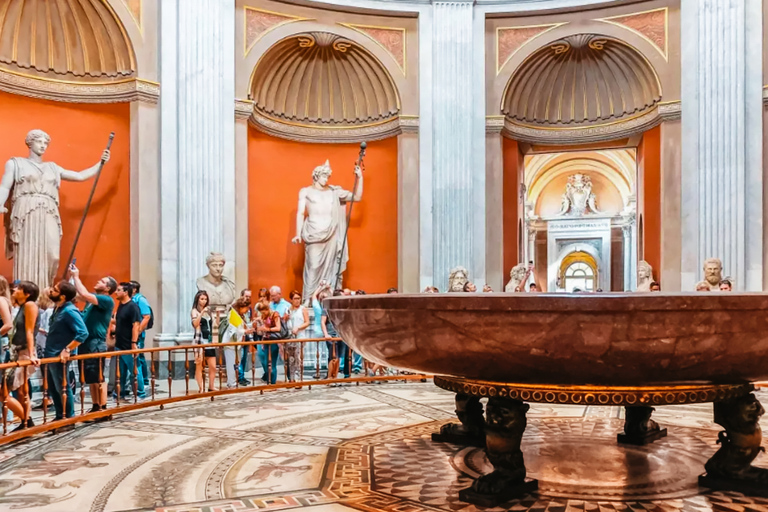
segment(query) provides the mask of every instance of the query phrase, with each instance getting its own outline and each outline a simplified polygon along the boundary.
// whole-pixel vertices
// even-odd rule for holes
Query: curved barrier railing
[[[406,380],[425,380],[431,376],[420,374],[412,374],[380,367],[363,359],[363,376],[337,377],[321,378],[321,345],[330,342],[330,359],[344,360],[344,365],[351,369],[353,352],[348,348],[337,358],[336,348],[340,338],[311,338],[299,339],[182,345],[167,347],[159,347],[73,356],[64,364],[66,371],[62,371],[61,393],[62,409],[65,414],[68,399],[66,389],[70,387],[77,403],[74,417],[52,420],[48,404],[55,389],[49,381],[48,365],[62,365],[59,357],[40,359],[38,371],[42,373],[40,389],[34,389],[29,378],[24,381],[23,390],[28,396],[42,394],[42,412],[32,411],[33,426],[11,431],[21,423],[9,417],[8,398],[12,393],[9,389],[9,378],[2,378],[2,430],[0,445],[52,430],[61,429],[81,422],[97,420],[114,414],[152,407],[159,407],[178,402],[238,393],[291,388],[297,388],[348,383],[357,385],[381,381]],[[269,377],[280,363],[280,357],[274,358],[272,349],[265,350],[266,364],[257,358],[257,347],[278,346],[280,355],[284,353],[285,345],[300,344],[301,348],[298,353],[303,355],[306,344],[317,344],[312,378],[307,379],[306,368],[302,356],[299,363],[298,380],[289,380],[289,371],[285,371],[281,382],[254,385],[264,379],[257,377],[257,367],[265,370],[265,377]],[[107,409],[94,412],[86,411],[86,390],[84,362],[89,359],[110,359],[115,368],[114,388],[110,395]],[[241,367],[241,347],[247,347],[250,364],[251,385],[243,386],[237,382],[233,387],[225,388],[226,365],[224,351],[229,347],[234,347],[234,373]],[[218,378],[218,390],[207,381],[208,373],[204,354],[202,361],[203,388],[196,391],[190,390],[190,380],[196,381],[192,373],[196,359],[206,349],[216,348],[215,374]],[[119,358],[129,356],[132,364],[131,399],[120,399],[126,390],[121,389],[121,374]],[[149,368],[149,390],[145,398],[139,398],[137,374],[141,353],[146,358]],[[0,375],[5,375],[5,370],[34,366],[29,360],[0,364]],[[105,363],[98,364],[100,377],[106,382],[103,372]],[[72,371],[79,370],[72,381]]]

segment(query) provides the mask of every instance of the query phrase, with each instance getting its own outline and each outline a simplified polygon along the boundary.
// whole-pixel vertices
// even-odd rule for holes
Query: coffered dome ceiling
[[[88,82],[108,82],[133,76],[136,69],[132,46],[124,29],[114,13],[104,0],[0,0],[0,68],[47,78]]]
[[[374,56],[356,43],[333,34],[322,32],[313,32],[293,36],[277,43],[261,59],[254,70],[251,87],[251,98],[254,102],[255,112],[278,122],[313,127],[351,128],[379,124],[396,119],[400,109],[398,94],[390,76]]]
[[[650,64],[640,53],[623,42],[609,37],[591,34],[578,34],[558,40],[538,50],[522,63],[514,73],[504,94],[502,111],[509,122],[535,128],[562,128],[587,126],[631,119],[655,108],[662,95],[659,79]]]

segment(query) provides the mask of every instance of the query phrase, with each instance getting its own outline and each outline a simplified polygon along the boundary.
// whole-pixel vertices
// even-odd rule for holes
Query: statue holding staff
[[[323,165],[316,167],[312,173],[313,185],[300,189],[296,222],[296,235],[291,241],[296,244],[305,242],[305,256],[303,278],[303,297],[311,297],[322,281],[336,283],[337,272],[340,276],[345,269],[348,258],[348,245],[345,240],[347,203],[361,200],[363,191],[362,167],[356,164],[355,173],[357,179],[354,193],[328,183],[332,170],[327,160]],[[341,287],[340,281],[336,286]]]
[[[0,205],[4,205],[10,194],[11,198],[10,216],[5,206],[0,206],[0,213],[5,214],[6,236],[6,257],[13,260],[13,279],[32,281],[42,288],[50,285],[54,282],[59,263],[62,228],[59,210],[59,188],[62,180],[80,182],[85,181],[95,176],[100,170],[102,163],[109,160],[110,154],[108,149],[102,153],[101,160],[91,167],[82,171],[67,170],[52,162],[43,162],[43,156],[50,142],[50,136],[41,130],[32,130],[27,134],[25,142],[29,149],[29,157],[14,157],[6,162],[0,186]]]

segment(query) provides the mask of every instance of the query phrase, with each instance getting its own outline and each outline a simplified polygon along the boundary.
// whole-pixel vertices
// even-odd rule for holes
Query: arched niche
[[[498,98],[498,107],[504,119],[503,133],[510,138],[537,144],[576,144],[609,141],[645,131],[659,123],[670,109],[663,101],[663,89],[661,80],[653,64],[646,54],[621,38],[601,33],[563,33],[564,28],[560,27],[534,40],[536,44],[535,49],[519,53],[506,66],[515,66],[510,74],[500,73],[496,81],[508,77]]]
[[[387,138],[400,133],[400,121],[401,105],[399,91],[389,71],[373,53],[359,43],[334,33],[319,31],[295,34],[279,41],[261,56],[251,75],[248,95],[253,103],[253,114],[250,121],[257,129],[271,135],[300,141],[341,143],[363,140],[377,140]]]
[[[65,2],[29,2],[25,0],[3,0],[0,4],[0,90],[27,96],[58,101],[81,103],[103,103],[129,101],[141,98],[156,100],[159,94],[158,84],[139,79],[136,53],[129,32],[136,28],[127,29],[113,5],[108,0],[72,0]]]

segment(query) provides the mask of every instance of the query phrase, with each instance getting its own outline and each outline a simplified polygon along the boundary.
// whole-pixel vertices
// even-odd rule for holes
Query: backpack
[[[146,330],[149,330],[153,328],[154,324],[154,314],[153,310],[150,305],[149,307],[150,309],[150,318],[146,327]]]

